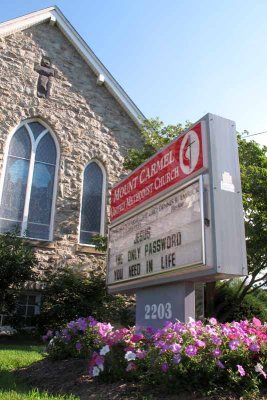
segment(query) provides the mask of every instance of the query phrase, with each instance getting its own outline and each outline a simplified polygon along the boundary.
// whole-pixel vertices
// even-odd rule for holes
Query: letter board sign
[[[152,279],[156,275],[168,272],[172,274],[183,267],[203,265],[204,261],[203,234],[203,219],[202,192],[200,179],[169,196],[114,227],[110,230],[109,241],[110,246],[108,280],[109,284],[120,284],[125,281],[140,280],[148,278]]]

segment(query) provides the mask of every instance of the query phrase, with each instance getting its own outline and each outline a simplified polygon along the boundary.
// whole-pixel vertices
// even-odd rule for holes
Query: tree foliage
[[[166,145],[175,138],[183,132],[183,131],[191,126],[191,122],[187,121],[186,122],[184,127],[182,124],[170,125],[165,126],[164,123],[157,118],[145,120],[141,129],[141,135],[143,139],[144,143],[142,149],[132,149],[128,150],[128,154],[125,160],[124,167],[128,169],[132,170],[136,168],[150,157],[157,151]]]
[[[0,235],[0,312],[10,312],[14,309],[16,300],[17,290],[22,288],[26,281],[32,281],[35,277],[34,268],[37,264],[37,260],[29,244],[23,239],[16,236],[16,233],[8,233]]]
[[[238,140],[239,146],[240,168],[242,185],[243,203],[245,218],[246,241],[249,276],[240,287],[239,292],[239,296],[241,300],[246,294],[254,291],[257,287],[265,285],[267,281],[267,189],[267,147],[262,147],[254,141],[246,141],[244,135],[241,139],[240,135]]]
[[[247,252],[249,276],[244,280],[239,282],[235,287],[235,296],[237,303],[241,304],[246,295],[255,291],[261,286],[266,285],[267,281],[267,154],[266,156],[267,147],[262,147],[254,141],[247,141],[245,138],[247,131],[242,136],[238,135],[239,154],[243,197]],[[129,150],[124,166],[129,169],[134,169],[150,157],[158,150],[175,138],[185,130],[191,126],[190,122],[186,122],[185,127],[180,124],[166,126],[158,119],[145,120],[141,132],[144,142],[142,149],[133,149]],[[219,306],[221,312],[224,305],[222,302]]]
[[[107,236],[103,236],[99,234],[98,234],[92,237],[92,244],[95,245],[97,251],[105,252],[107,249],[107,240],[108,240]]]
[[[250,292],[246,294],[241,302],[237,298],[237,294],[239,290],[240,286],[240,281],[234,280],[226,285],[222,282],[217,282],[216,286],[215,299],[214,297],[215,303],[214,308],[216,312],[217,319],[224,322],[229,320],[229,322],[234,320],[239,321],[245,319],[251,319],[254,317],[256,317],[263,321],[267,321],[267,298],[263,296],[264,292],[263,290],[257,289],[251,293]]]

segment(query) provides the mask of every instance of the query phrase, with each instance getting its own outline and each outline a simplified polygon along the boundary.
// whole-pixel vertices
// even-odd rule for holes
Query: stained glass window
[[[32,133],[33,133],[35,140],[36,140],[41,133],[45,130],[45,127],[41,124],[40,123],[35,121],[36,122],[32,122],[27,125],[30,127]]]
[[[52,136],[46,128],[38,122],[32,122],[27,125],[26,123],[16,131],[11,140],[7,160],[0,209],[0,232],[17,231],[19,235],[25,235],[31,238],[49,240],[51,239],[51,217],[53,204],[55,175],[57,159],[57,152],[54,140]],[[35,139],[32,144],[27,128],[31,130]]]
[[[55,165],[56,163],[56,147],[54,141],[52,137],[49,133],[47,133],[43,136],[38,145],[36,153],[36,161],[38,161],[46,163]]]
[[[97,234],[104,233],[101,230],[102,221],[104,217],[103,202],[103,187],[104,179],[103,172],[100,166],[95,162],[91,162],[86,166],[84,173],[83,187],[82,204],[81,214],[80,233],[80,243],[85,244],[90,244],[93,236]]]
[[[12,156],[21,158],[30,159],[31,151],[31,144],[30,137],[29,137],[27,129],[23,125],[22,127],[18,129],[16,133],[14,134],[10,143],[9,152],[9,156]]]

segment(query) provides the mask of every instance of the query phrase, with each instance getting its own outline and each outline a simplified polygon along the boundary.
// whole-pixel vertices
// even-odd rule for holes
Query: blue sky
[[[211,112],[235,120],[239,131],[246,129],[253,133],[267,130],[267,0],[126,0],[1,0],[1,9],[0,20],[4,21],[43,8],[56,4],[137,105],[147,117],[159,117],[166,123],[186,122],[184,120],[196,121],[206,113]],[[261,143],[267,145],[267,133],[254,138]]]

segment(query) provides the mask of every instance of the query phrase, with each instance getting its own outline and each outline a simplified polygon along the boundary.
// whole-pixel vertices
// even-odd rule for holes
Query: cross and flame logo
[[[197,164],[199,158],[200,146],[199,140],[198,136],[195,131],[191,130],[186,134],[185,135],[182,141],[180,149],[179,157],[181,169],[182,169],[183,173],[187,175],[193,172]]]

